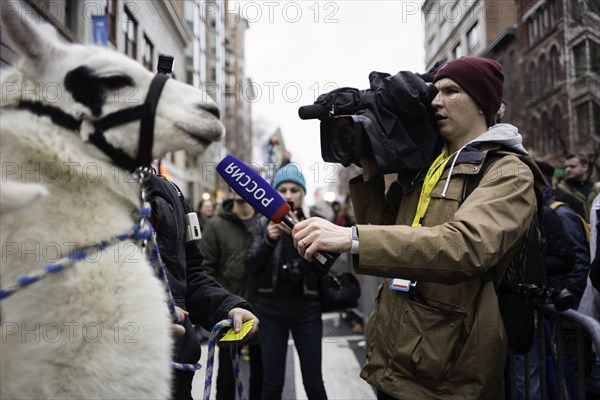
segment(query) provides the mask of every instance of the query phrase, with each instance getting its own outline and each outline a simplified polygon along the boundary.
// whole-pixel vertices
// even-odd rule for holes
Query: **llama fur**
[[[78,247],[99,242],[129,231],[137,221],[131,213],[140,207],[140,184],[88,141],[95,120],[114,111],[142,104],[154,75],[136,62],[109,49],[64,43],[26,19],[13,15],[7,16],[3,7],[3,24],[7,35],[22,58],[20,65],[1,72],[3,94],[0,112],[0,158],[3,165],[0,202],[0,237],[2,246],[0,277],[3,286],[65,256]],[[164,399],[170,396],[172,337],[165,291],[138,242],[127,240],[92,253],[71,267],[22,289],[1,302],[2,339],[0,343],[0,399],[60,398],[65,399]],[[216,115],[216,107],[205,93],[169,78],[156,109],[153,157],[159,158],[168,152],[185,149],[192,155],[200,155],[210,143],[223,137],[223,128]],[[112,90],[106,87],[99,110],[77,101],[65,86],[65,75],[81,66],[90,73],[90,82],[99,83],[124,76],[134,84]],[[48,116],[40,116],[17,107],[22,100],[35,101],[57,108],[83,122],[78,132],[54,124]],[[135,157],[137,150],[140,121],[135,121],[107,130],[107,142]]]

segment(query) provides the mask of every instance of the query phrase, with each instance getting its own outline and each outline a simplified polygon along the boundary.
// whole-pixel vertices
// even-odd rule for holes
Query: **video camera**
[[[536,303],[546,305],[553,304],[555,309],[560,312],[564,311],[570,308],[575,304],[576,300],[574,294],[564,294],[560,291],[549,286],[533,284],[519,284],[504,282],[500,283],[500,290],[503,292],[518,296],[523,298],[532,300]]]
[[[437,63],[433,70],[421,75],[406,71],[402,71],[393,76],[387,73],[373,72],[369,73],[370,89],[362,90],[344,87],[319,96],[313,105],[299,107],[299,118],[304,119],[320,119],[321,154],[324,161],[338,163],[348,166],[352,164],[360,166],[361,158],[375,159],[380,173],[399,173],[399,178],[409,182],[416,173],[428,165],[432,159],[441,149],[442,141],[439,135],[431,103],[438,91],[432,84],[435,73],[442,63]]]

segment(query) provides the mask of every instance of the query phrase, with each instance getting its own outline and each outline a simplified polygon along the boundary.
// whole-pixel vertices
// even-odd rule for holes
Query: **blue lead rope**
[[[151,225],[144,227],[141,225],[136,225],[131,228],[129,232],[115,236],[109,239],[96,244],[92,244],[78,249],[70,253],[56,262],[46,265],[39,270],[18,278],[15,282],[0,288],[0,300],[3,300],[11,296],[18,291],[49,276],[62,271],[73,266],[77,262],[83,260],[93,251],[101,251],[114,244],[130,239],[137,241],[148,240],[152,235]],[[141,208],[135,212],[140,215],[144,212],[149,213],[149,208]]]
[[[215,351],[219,333],[222,329],[227,328],[232,326],[232,320],[226,319],[216,324],[211,331],[208,343],[208,350],[204,388],[203,400],[209,400],[212,386]],[[233,363],[233,369],[238,396],[239,400],[246,400],[241,374],[240,365],[239,353],[237,345],[231,345],[230,350],[231,356]],[[201,369],[201,364],[185,364],[173,362],[171,364],[173,368],[185,371],[192,372]]]
[[[209,400],[211,392],[215,350],[219,332],[224,328],[231,327],[232,325],[232,320],[228,319],[215,324],[211,332],[208,344],[208,356],[207,361],[203,400]],[[235,345],[231,345],[231,355],[233,363],[234,374],[239,400],[246,400],[241,376],[238,347]]]
[[[76,262],[84,260],[92,251],[101,251],[119,242],[131,239],[137,242],[146,241],[146,248],[147,254],[155,270],[156,276],[163,282],[167,295],[169,309],[174,322],[179,324],[181,322],[175,310],[175,304],[166,274],[166,269],[159,252],[156,237],[153,233],[152,225],[148,218],[151,210],[149,206],[144,206],[134,212],[134,216],[141,217],[140,225],[135,225],[126,233],[114,236],[107,240],[80,248],[70,253],[56,262],[46,265],[39,270],[23,276],[19,278],[13,283],[0,288],[0,301],[10,297],[18,291],[49,276],[60,272],[73,266]],[[223,320],[213,327],[210,337],[208,347],[209,348],[204,393],[204,399],[209,400],[210,396],[216,343],[220,330],[232,326],[232,320]],[[239,355],[237,346],[231,345],[231,352],[234,368],[234,373],[239,399],[246,400],[243,388],[239,363]],[[185,364],[172,362],[172,368],[188,371],[195,371],[201,368],[201,364]]]

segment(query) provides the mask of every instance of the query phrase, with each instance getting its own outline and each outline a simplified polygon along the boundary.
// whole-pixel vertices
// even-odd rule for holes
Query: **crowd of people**
[[[502,398],[508,343],[498,303],[497,286],[489,271],[502,277],[529,229],[539,207],[543,208],[547,246],[544,261],[548,284],[565,296],[573,297],[572,307],[598,319],[599,285],[597,231],[600,209],[599,185],[590,181],[591,163],[581,155],[568,155],[564,162],[565,177],[558,183],[554,166],[532,158],[524,147],[517,127],[499,122],[504,80],[501,64],[489,59],[467,56],[446,63],[435,74],[434,84],[438,92],[431,104],[444,145],[436,159],[406,187],[395,181],[388,188],[374,158],[361,158],[362,174],[349,181],[350,195],[344,202],[334,201],[328,219],[306,205],[307,182],[298,164],[287,162],[274,174],[272,185],[291,206],[290,216],[296,223],[293,229],[257,214],[254,209],[234,192],[218,206],[204,199],[197,208],[203,235],[199,243],[188,243],[175,229],[188,211],[178,188],[160,177],[153,177],[153,212],[160,248],[167,265],[176,303],[184,314],[186,333],[178,338],[177,353],[182,361],[195,362],[198,358],[197,342],[190,322],[208,329],[223,317],[232,317],[238,331],[240,323],[254,318],[256,322],[245,346],[250,363],[250,399],[281,399],[284,384],[288,338],[291,333],[299,357],[304,388],[309,399],[327,399],[321,367],[323,328],[319,289],[323,273],[311,263],[317,251],[341,252],[348,255],[345,266],[349,271],[383,278],[375,299],[375,309],[366,326],[366,361],[359,375],[376,389],[378,399],[479,399]],[[216,399],[235,399],[235,381],[228,347],[220,346]],[[189,373],[177,372],[174,398],[189,398],[191,379]],[[593,378],[588,388],[590,396],[600,396],[600,389]],[[475,177],[479,184],[465,197],[465,185]],[[598,371],[599,363],[591,352],[591,376]],[[485,177],[493,170],[493,180]]]

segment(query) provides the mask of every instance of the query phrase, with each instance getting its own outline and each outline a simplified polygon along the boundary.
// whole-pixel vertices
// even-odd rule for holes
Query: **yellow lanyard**
[[[433,189],[438,182],[444,170],[446,165],[455,153],[448,155],[445,147],[442,152],[431,165],[425,177],[422,189],[420,195],[416,214],[411,227],[421,227],[421,220],[424,216],[430,201],[430,195]]]

